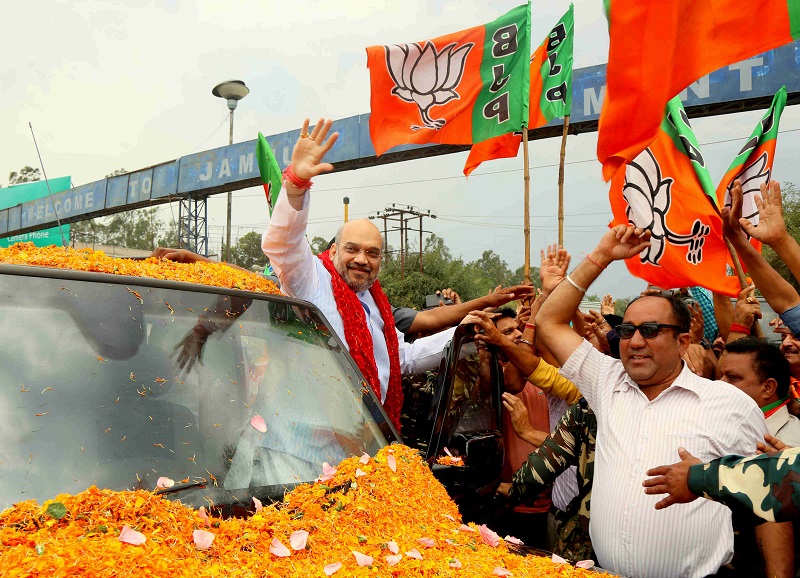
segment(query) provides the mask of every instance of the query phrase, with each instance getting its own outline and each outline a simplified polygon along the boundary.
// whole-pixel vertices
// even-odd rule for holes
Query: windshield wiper
[[[198,480],[181,484],[176,484],[168,488],[157,489],[153,492],[157,495],[162,495],[171,494],[194,488],[205,488],[208,482],[203,477]]]

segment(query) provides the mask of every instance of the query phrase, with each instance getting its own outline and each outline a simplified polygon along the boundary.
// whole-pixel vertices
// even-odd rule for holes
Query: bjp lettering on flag
[[[767,0],[759,2],[743,2],[739,0],[606,0],[610,36],[606,92],[600,118],[597,153],[603,167],[604,179],[609,180],[617,170],[638,156],[657,136],[664,109],[667,102],[697,79],[724,66],[744,60],[800,38],[800,2],[796,0]]]
[[[543,126],[555,118],[559,118],[570,114],[572,97],[573,43],[574,18],[572,4],[569,9],[550,32],[531,57],[530,64],[529,115],[527,126],[530,130]],[[512,158],[517,156],[522,137],[522,132],[514,132],[490,139],[473,145],[464,168],[464,174],[467,176],[484,161],[500,158]]]
[[[639,255],[625,261],[631,274],[663,288],[701,286],[719,293],[734,296],[739,292],[738,280],[726,274],[728,254],[722,235],[722,221],[709,194],[713,190],[705,161],[678,97],[670,101],[656,137],[645,150],[614,175],[610,189],[610,200],[614,218],[610,226],[629,223],[651,231],[651,246]]]
[[[760,196],[760,185],[769,183],[771,177],[780,119],[787,100],[787,90],[783,86],[776,94],[770,107],[755,128],[742,149],[732,163],[716,189],[716,199],[719,206],[731,206],[730,190],[737,179],[741,182],[743,191],[742,215],[757,226],[759,217],[755,201],[756,194]],[[761,242],[751,238],[751,243],[760,251]]]
[[[528,119],[530,32],[530,5],[516,7],[491,23],[418,43],[377,46],[367,48],[371,87],[370,135],[376,154],[380,155],[395,146],[408,143],[469,144],[485,140],[520,128]]]

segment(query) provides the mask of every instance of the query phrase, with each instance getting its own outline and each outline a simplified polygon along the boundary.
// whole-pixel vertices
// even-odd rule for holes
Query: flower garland
[[[380,450],[376,456],[350,457],[334,468],[325,463],[318,482],[297,487],[279,504],[264,507],[255,499],[256,514],[247,519],[220,519],[141,490],[117,492],[93,487],[77,495],[62,495],[40,506],[33,501],[22,502],[0,514],[0,563],[4,576],[95,576],[142,575],[179,577],[232,576],[306,577],[447,576],[588,577],[592,571],[552,562],[546,558],[517,556],[508,550],[506,543],[515,541],[509,536],[504,540],[484,526],[462,525],[457,508],[415,450],[398,444]]]
[[[229,266],[224,263],[180,263],[151,257],[143,260],[110,257],[101,251],[94,251],[88,248],[79,250],[55,246],[37,247],[31,242],[13,244],[7,248],[0,248],[0,262],[10,264],[58,268],[169,280],[273,294],[281,294],[275,284],[259,275]]]

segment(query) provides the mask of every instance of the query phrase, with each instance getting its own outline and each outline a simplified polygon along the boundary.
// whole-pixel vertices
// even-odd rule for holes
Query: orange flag
[[[600,118],[597,154],[603,166],[603,176],[607,181],[627,162],[637,157],[657,136],[664,109],[669,100],[699,78],[726,65],[740,61],[800,38],[800,2],[796,0],[768,0],[744,2],[740,0],[606,0],[610,39],[606,93]]]
[[[370,135],[377,156],[397,145],[430,143],[447,144],[471,144],[519,129],[527,121],[528,113],[530,34],[530,5],[516,7],[491,23],[418,43],[367,47],[368,66],[370,73],[371,95]]]
[[[571,113],[571,102],[573,59],[573,34],[574,26],[573,5],[568,10],[539,46],[530,59],[530,86],[529,97],[530,103],[528,128],[533,129],[543,126],[555,118],[563,117]],[[512,158],[517,156],[522,139],[522,132],[515,132],[474,144],[467,159],[463,172],[467,176],[484,161],[500,158]]]
[[[726,270],[729,255],[722,236],[722,220],[702,183],[708,171],[680,101],[677,97],[670,101],[654,141],[613,177],[609,195],[614,218],[610,226],[629,223],[651,230],[651,246],[638,256],[625,260],[630,273],[662,288],[700,286],[730,296],[737,296],[739,289],[738,278],[728,276]]]

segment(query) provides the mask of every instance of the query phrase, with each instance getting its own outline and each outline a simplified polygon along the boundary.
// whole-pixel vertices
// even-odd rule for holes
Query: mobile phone
[[[453,301],[440,295],[431,294],[425,296],[425,308],[427,309],[435,307],[438,307],[440,303],[444,303],[444,305],[453,305]]]

